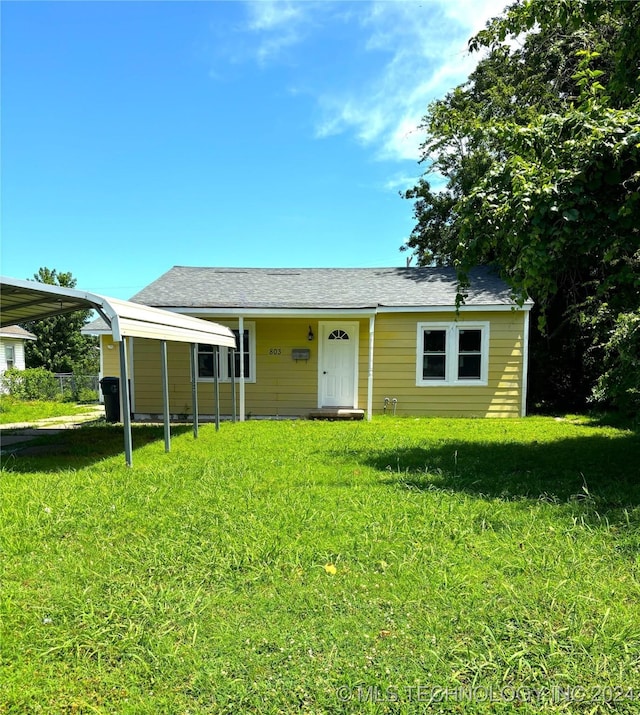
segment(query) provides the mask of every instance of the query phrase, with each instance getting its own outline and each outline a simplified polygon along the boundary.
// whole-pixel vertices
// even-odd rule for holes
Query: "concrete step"
[[[364,420],[364,410],[348,408],[329,407],[327,408],[321,408],[316,410],[312,410],[309,414],[309,419],[322,420]]]

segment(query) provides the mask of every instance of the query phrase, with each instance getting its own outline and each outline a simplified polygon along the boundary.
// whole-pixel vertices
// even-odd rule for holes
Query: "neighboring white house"
[[[25,340],[37,340],[36,336],[17,325],[13,325],[0,328],[0,375],[10,368],[25,369]]]

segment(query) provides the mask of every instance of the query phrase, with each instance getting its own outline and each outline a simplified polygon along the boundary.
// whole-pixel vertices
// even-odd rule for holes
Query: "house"
[[[505,283],[486,266],[472,270],[464,304],[456,311],[457,282],[453,268],[372,268],[272,269],[175,266],[133,297],[131,301],[221,323],[233,330],[237,339],[237,351],[200,345],[195,359],[198,400],[202,414],[213,414],[217,393],[220,413],[229,415],[237,401],[240,417],[368,416],[385,413],[409,416],[447,416],[508,417],[526,414],[527,353],[530,301],[518,306]],[[154,342],[135,337],[128,348],[134,415],[139,419],[162,413],[159,385],[161,380]],[[169,353],[170,409],[173,415],[188,415],[192,388],[187,345],[172,345]],[[102,375],[119,375],[118,354],[109,335],[101,335]],[[91,330],[100,335],[98,323]]]
[[[0,328],[0,375],[10,368],[25,369],[25,341],[30,340],[37,340],[36,336],[17,325],[12,325]]]

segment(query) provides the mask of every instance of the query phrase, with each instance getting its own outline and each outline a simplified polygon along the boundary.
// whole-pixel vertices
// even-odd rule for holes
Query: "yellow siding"
[[[136,413],[161,414],[163,410],[161,372],[161,346],[159,341],[137,338],[133,345],[133,358],[134,408]],[[172,342],[167,344],[167,363],[169,379],[169,406],[171,414],[185,414],[191,411],[190,361],[189,344]]]
[[[486,321],[490,323],[488,386],[416,386],[417,322],[450,322],[456,318],[450,313],[408,314],[381,314],[376,317],[373,404],[374,414],[382,412],[385,397],[398,399],[396,411],[397,415],[490,416],[516,416],[520,414],[524,314],[519,311],[465,313],[460,317],[461,321]]]
[[[245,405],[247,414],[257,416],[294,416],[305,415],[317,406],[317,339],[310,343],[306,338],[310,323],[317,336],[317,324],[305,319],[278,320],[274,319],[254,320],[256,337],[256,381],[245,381]],[[135,409],[136,413],[157,414],[162,412],[160,348],[157,342],[136,338],[134,346]],[[168,343],[169,399],[171,413],[191,414],[190,363],[188,345]],[[198,381],[198,409],[203,414],[212,414],[214,410],[214,381]],[[219,388],[221,414],[231,414],[231,383],[220,381]],[[297,361],[292,358],[293,348],[305,348],[310,350],[310,359]],[[237,329],[237,322],[225,322],[218,319],[218,322]],[[239,386],[236,380],[236,403],[239,410]]]
[[[375,322],[373,414],[382,414],[385,397],[397,399],[396,415],[493,416],[518,416],[521,404],[524,314],[519,311],[465,313],[460,320],[490,322],[488,386],[461,386],[425,387],[416,385],[417,322],[450,322],[455,319],[454,313],[394,313],[377,315]],[[255,381],[245,383],[245,404],[247,416],[305,416],[318,405],[318,349],[319,325],[317,319],[292,319],[258,318],[249,322],[255,326],[256,346]],[[133,349],[133,384],[135,413],[159,415],[162,411],[160,347],[157,341],[135,339]],[[189,348],[186,344],[168,343],[168,356],[170,413],[188,415],[191,411],[191,394]],[[358,407],[366,410],[368,384],[369,318],[344,320],[359,323],[358,388]],[[201,381],[197,384],[200,414],[209,415],[214,411],[214,383]],[[102,338],[106,374],[119,375],[117,346],[112,350],[104,349],[109,338]],[[229,382],[220,382],[220,408],[223,416],[231,413],[231,387]],[[297,361],[292,358],[293,348],[310,349],[310,359]],[[237,329],[238,323],[217,318],[215,321]],[[312,343],[307,340],[309,325],[316,336]],[[239,410],[239,388],[236,383],[237,405]]]
[[[119,349],[119,344],[113,341],[111,335],[100,335],[100,344],[102,359],[102,376],[120,377]]]

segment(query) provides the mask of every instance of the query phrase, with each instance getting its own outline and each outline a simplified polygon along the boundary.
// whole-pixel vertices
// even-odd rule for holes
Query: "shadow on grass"
[[[576,420],[582,427],[612,427],[616,429],[625,430],[640,435],[640,415],[630,415],[618,412],[611,411],[603,412],[592,411],[584,415],[577,415]],[[546,417],[571,421],[571,416],[567,417],[566,413],[544,413],[540,412],[531,416]]]
[[[22,444],[2,455],[2,468],[7,469],[15,469],[21,472],[56,472],[86,467],[108,458],[120,456],[124,464],[124,433],[123,426],[102,422],[84,425],[76,429],[56,430],[42,430],[43,435]],[[151,443],[164,440],[164,431],[162,426],[155,425],[133,424],[132,429],[133,458],[135,463],[135,450]],[[191,425],[180,424],[171,426],[172,438],[193,430]]]
[[[424,447],[381,451],[359,455],[357,460],[388,474],[387,483],[408,488],[423,490],[442,489],[461,492],[482,497],[509,500],[525,498],[553,502],[584,502],[596,507],[601,513],[640,505],[640,436],[630,433],[623,436],[609,437],[592,435],[543,443],[469,442],[457,440]]]

